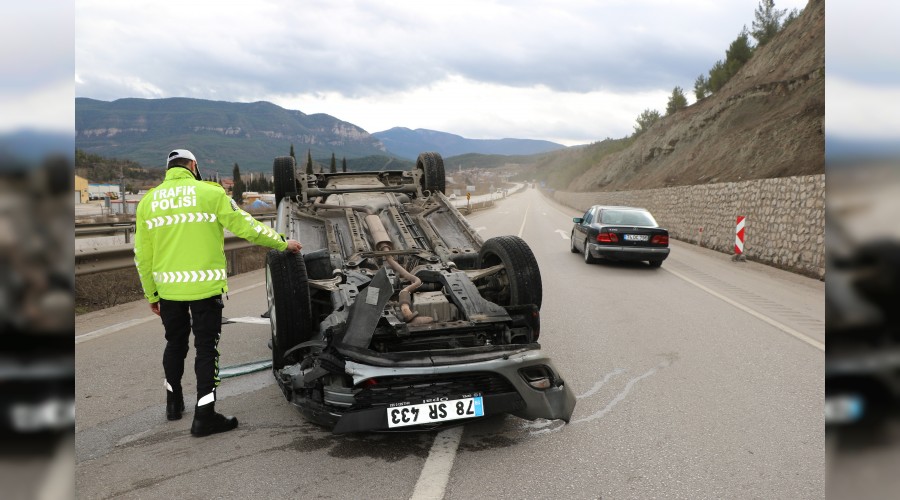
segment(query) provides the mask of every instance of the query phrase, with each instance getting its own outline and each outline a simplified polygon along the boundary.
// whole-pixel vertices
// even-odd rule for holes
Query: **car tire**
[[[591,254],[589,250],[588,242],[586,240],[583,248],[584,262],[589,265],[592,264],[596,263],[597,259],[594,258]]]
[[[580,252],[575,243],[575,236],[574,231],[573,231],[570,237],[570,249],[571,253],[578,253]]]
[[[274,186],[275,202],[276,208],[280,201],[288,193],[294,193],[297,191],[296,184],[296,162],[294,158],[290,156],[275,157],[273,168]]]
[[[273,371],[285,367],[285,352],[299,344],[310,339],[312,330],[312,321],[309,289],[305,263],[301,254],[272,250],[267,254],[266,271],[266,285],[272,336],[272,349]]]
[[[422,174],[420,181],[422,190],[445,193],[446,187],[446,180],[443,160],[440,154],[435,152],[427,152],[419,154],[416,164],[416,169],[421,170]]]
[[[507,235],[488,239],[480,249],[478,259],[478,267],[482,269],[502,264],[505,268],[500,278],[501,283],[500,290],[495,293],[489,292],[485,298],[502,306],[509,306],[533,304],[540,309],[542,301],[542,282],[539,268],[533,253],[525,241],[517,236]]]
[[[649,266],[652,268],[657,268],[661,267],[663,261],[661,260],[653,260],[649,261]]]

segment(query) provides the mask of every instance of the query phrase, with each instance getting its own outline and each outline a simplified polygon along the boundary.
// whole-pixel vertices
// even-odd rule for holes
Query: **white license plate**
[[[389,428],[435,423],[465,418],[479,417],[484,416],[482,396],[429,403],[413,404],[386,408]]]
[[[855,395],[841,395],[839,396],[830,396],[825,398],[824,407],[824,419],[826,423],[835,423],[835,424],[856,422],[862,418],[864,411],[864,399]]]
[[[627,241],[642,241],[644,242],[649,240],[649,236],[647,235],[646,235],[625,234],[623,238]]]

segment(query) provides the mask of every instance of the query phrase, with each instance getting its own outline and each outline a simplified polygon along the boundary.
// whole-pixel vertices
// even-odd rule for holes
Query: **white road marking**
[[[562,239],[566,240],[570,239],[570,233],[565,232],[567,231],[557,229],[555,232],[559,233],[562,238]]]
[[[477,232],[480,232],[486,229],[486,227],[484,226],[480,226],[473,229]]]
[[[130,320],[103,328],[84,334],[75,336],[74,344],[77,344],[105,336],[109,334],[113,333],[154,320],[159,320],[159,317],[154,315],[142,318]]]
[[[777,321],[742,304],[720,294],[697,282],[680,273],[664,267],[663,269],[700,289],[753,316],[794,337],[824,352],[826,348],[824,344]]]
[[[522,237],[527,219],[527,215],[529,210],[530,210],[531,205],[530,201],[528,206],[524,212],[523,216],[523,220],[522,224],[518,233],[518,237]]]
[[[153,315],[142,318],[129,320],[124,322],[106,327],[80,335],[76,335],[74,341],[76,345],[81,343],[99,338],[114,333],[124,330],[128,328],[155,320],[159,320],[158,316]],[[228,294],[237,294],[257,288],[266,284],[264,282],[244,287],[239,289],[229,291]],[[269,320],[265,320],[267,324]]]
[[[440,432],[435,436],[435,440],[412,494],[409,500],[439,500],[444,498],[446,488],[463,430],[463,426],[457,426]]]
[[[270,325],[270,320],[266,318],[258,317],[239,317],[235,318],[228,318],[229,323],[257,324],[258,325]]]

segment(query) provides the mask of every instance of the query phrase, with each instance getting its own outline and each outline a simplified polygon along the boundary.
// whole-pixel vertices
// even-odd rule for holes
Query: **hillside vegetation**
[[[308,151],[316,158],[330,158],[332,153],[339,157],[355,158],[378,155],[388,156],[380,142],[361,128],[326,114],[307,115],[299,111],[285,109],[267,102],[235,103],[183,98],[151,99],[124,99],[108,102],[84,98],[76,98],[76,147],[90,153],[106,157],[126,158],[147,167],[164,167],[165,155],[172,149],[187,147],[196,155],[203,169],[208,172],[229,173],[234,163],[239,163],[244,171],[271,171],[273,157],[287,154],[292,145],[296,148],[297,156],[305,156]]]
[[[521,175],[522,179],[538,179],[557,189],[573,191],[601,191],[628,190],[824,173],[824,22],[825,8],[823,0],[811,0],[803,12],[763,45],[757,46],[747,61],[715,92],[692,105],[679,108],[653,121],[630,137],[606,140],[583,147],[545,154]]]

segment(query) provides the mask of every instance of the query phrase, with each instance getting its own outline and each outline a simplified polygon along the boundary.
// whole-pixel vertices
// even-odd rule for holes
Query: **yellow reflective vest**
[[[241,209],[217,183],[198,181],[187,168],[175,167],[168,170],[164,181],[145,195],[138,204],[134,247],[135,261],[145,296],[152,304],[160,299],[183,301],[199,300],[227,292],[226,261],[224,251],[224,229],[252,243],[284,251],[287,246],[285,238]]]

